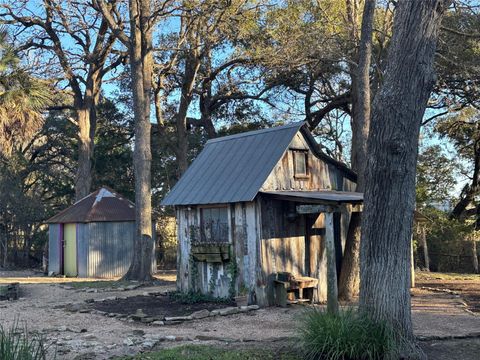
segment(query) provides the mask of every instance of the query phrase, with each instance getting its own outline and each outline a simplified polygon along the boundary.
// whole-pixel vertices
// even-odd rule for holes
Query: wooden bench
[[[274,282],[274,286],[275,304],[278,306],[285,307],[289,304],[293,303],[306,302],[313,303],[313,298],[314,290],[318,284],[318,279],[309,277],[295,276],[289,273],[278,273]],[[289,294],[294,293],[296,296],[294,300],[289,300]]]

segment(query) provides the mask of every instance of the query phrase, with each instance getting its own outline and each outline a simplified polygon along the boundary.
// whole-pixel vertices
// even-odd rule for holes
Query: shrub
[[[23,329],[18,326],[18,322],[15,322],[9,329],[5,329],[0,323],[0,359],[5,360],[46,360],[47,358],[46,349],[42,338],[36,335],[29,333],[26,328]]]
[[[322,310],[314,309],[306,312],[300,321],[299,334],[299,343],[306,359],[347,360],[366,360],[383,359],[395,353],[396,349],[395,335],[392,328],[383,323],[378,323],[369,318],[351,310],[343,311],[336,315],[330,314]]]

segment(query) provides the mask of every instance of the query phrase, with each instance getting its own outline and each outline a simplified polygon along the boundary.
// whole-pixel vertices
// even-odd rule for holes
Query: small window
[[[295,150],[294,152],[293,150],[294,168],[294,176],[297,177],[308,177],[308,152],[306,151],[301,151]]]
[[[201,208],[201,241],[210,243],[213,242],[229,242],[228,229],[228,207],[209,207],[207,208]]]

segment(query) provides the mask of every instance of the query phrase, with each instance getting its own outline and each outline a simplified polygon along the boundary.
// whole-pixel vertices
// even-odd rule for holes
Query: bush
[[[28,333],[27,329],[22,329],[18,326],[18,322],[15,322],[9,329],[5,329],[0,323],[0,359],[5,360],[46,360],[47,358],[46,350],[42,337]]]
[[[300,321],[299,336],[299,343],[306,359],[347,360],[364,360],[383,359],[396,352],[396,348],[395,336],[391,327],[384,324],[375,322],[369,318],[351,310],[341,312],[337,315],[333,315],[321,310],[316,309],[307,311]]]

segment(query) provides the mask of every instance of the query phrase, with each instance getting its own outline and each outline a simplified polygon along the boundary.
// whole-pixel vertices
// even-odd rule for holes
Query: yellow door
[[[76,237],[76,224],[64,224],[64,274],[67,276],[77,276],[77,260]]]

